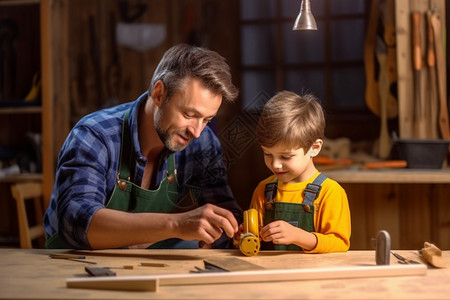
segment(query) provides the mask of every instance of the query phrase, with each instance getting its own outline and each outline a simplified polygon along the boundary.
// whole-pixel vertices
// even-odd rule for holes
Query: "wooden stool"
[[[17,183],[12,185],[11,188],[12,195],[16,202],[18,222],[19,227],[20,243],[20,248],[32,248],[32,240],[40,237],[44,237],[45,234],[43,225],[42,192],[42,183],[30,182],[28,183]],[[29,199],[33,199],[35,215],[36,225],[32,226],[29,225],[25,200]]]

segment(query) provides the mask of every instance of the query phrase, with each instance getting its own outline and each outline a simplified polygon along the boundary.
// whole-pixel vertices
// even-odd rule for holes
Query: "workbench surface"
[[[322,171],[326,176],[340,183],[369,183],[373,184],[384,183],[392,183],[405,184],[409,183],[414,184],[450,184],[450,168],[440,169],[409,169],[405,168],[403,169],[392,169],[388,170],[384,169],[368,170],[350,169],[334,170]]]
[[[342,279],[288,281],[255,283],[161,286],[157,292],[118,291],[74,288],[66,288],[66,279],[71,278],[88,276],[84,269],[89,264],[71,260],[50,258],[48,254],[66,252],[62,250],[28,249],[0,249],[0,299],[308,299],[450,299],[450,269],[437,269],[428,267],[425,275]],[[262,251],[255,257],[245,257],[237,250],[202,250],[116,250],[88,251],[82,254],[86,256],[85,260],[95,262],[97,266],[110,267],[122,267],[126,265],[136,265],[136,269],[111,269],[119,276],[174,274],[186,274],[198,267],[203,268],[205,259],[228,257],[237,258],[270,269],[321,268],[375,266],[375,251],[351,251],[344,253],[320,254],[305,254],[297,252],[288,252]],[[396,252],[407,258],[422,262],[418,255],[418,251],[401,250]],[[143,261],[164,265],[147,267],[139,266]],[[450,251],[444,251],[443,257],[450,267]],[[398,266],[397,260],[391,254],[389,266]]]

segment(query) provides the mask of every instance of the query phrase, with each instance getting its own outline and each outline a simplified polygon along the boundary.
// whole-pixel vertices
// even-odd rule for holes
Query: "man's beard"
[[[163,127],[164,111],[164,107],[157,112],[155,119],[155,128],[158,135],[160,139],[163,143],[165,147],[169,150],[174,152],[184,150],[189,143],[185,144],[179,144],[172,142],[176,137],[178,135],[189,140],[189,141],[193,138],[191,134],[187,132],[181,130],[177,130],[170,132],[168,130],[164,130]]]

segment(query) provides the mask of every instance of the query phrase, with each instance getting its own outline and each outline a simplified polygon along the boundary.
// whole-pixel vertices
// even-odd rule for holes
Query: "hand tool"
[[[212,265],[206,263],[206,260],[205,263],[205,268],[203,269],[197,266],[195,266],[195,270],[191,270],[190,273],[201,273],[218,272],[228,272],[228,271],[220,267],[219,267]]]
[[[446,88],[447,88],[445,80],[446,68],[444,61],[445,61],[443,42],[444,37],[442,36],[441,23],[440,19],[437,13],[432,13],[431,20],[434,34],[436,57],[436,62],[438,77],[438,83],[439,105],[439,126],[442,138],[450,141],[450,129],[448,112],[446,92]],[[449,149],[450,152],[450,146]]]
[[[378,115],[380,111],[379,99],[377,82],[375,78],[375,65],[374,61],[375,55],[374,51],[376,42],[377,30],[379,15],[379,0],[372,0],[371,3],[367,28],[364,45],[364,66],[366,83],[365,86],[365,99],[367,107],[375,114]]]
[[[386,95],[387,118],[389,119],[397,117],[399,108],[398,104],[397,85],[398,78],[397,63],[396,31],[395,12],[395,4],[396,0],[383,0],[384,2],[381,8],[381,19],[383,27],[383,40],[387,48],[386,55],[386,64],[387,90]]]
[[[363,169],[371,169],[390,168],[406,168],[407,166],[407,162],[404,160],[390,160],[386,161],[374,162],[369,162],[365,164],[362,168]]]
[[[93,261],[89,261],[85,259],[86,257],[82,255],[78,255],[63,253],[57,253],[53,254],[50,254],[49,257],[53,259],[64,259],[79,262],[91,264],[95,264],[97,263]]]
[[[425,120],[423,112],[424,112],[424,109],[422,101],[421,77],[422,67],[422,49],[421,45],[422,41],[421,36],[422,16],[421,12],[417,11],[413,11],[411,14],[412,24],[412,43],[413,59],[414,79],[415,93],[414,97],[415,101],[414,125],[416,137],[421,138],[426,138]]]
[[[389,265],[390,263],[390,256],[389,256],[391,245],[389,232],[382,230],[377,233],[377,235],[375,240],[376,246],[376,254],[375,252],[376,260],[376,264],[379,265]]]
[[[191,273],[218,272],[230,272],[241,271],[262,270],[266,268],[260,266],[238,258],[232,257],[224,257],[222,258],[210,258],[204,260],[204,264],[205,268],[203,269],[196,266],[194,271],[191,271]]]
[[[427,133],[429,136],[429,138],[436,139],[438,138],[438,103],[436,71],[436,66],[435,45],[434,34],[432,26],[432,20],[431,20],[433,12],[431,11],[426,11],[427,27],[427,62],[429,78],[428,84],[429,86],[429,97],[427,103],[427,113],[425,114],[427,118],[427,125],[428,129]]]
[[[33,77],[32,85],[30,90],[28,94],[26,95],[25,100],[26,101],[31,101],[36,100],[38,99],[40,95],[41,85],[41,80],[38,72]]]
[[[387,52],[387,74],[388,80],[387,87],[390,91],[390,85],[397,81],[396,63],[395,34],[395,23],[393,14],[393,2],[390,0],[372,0],[369,15],[368,25],[365,37],[364,46],[364,66],[366,82],[365,87],[365,99],[367,107],[376,115],[380,117],[381,111],[379,90],[376,75],[375,60],[376,62],[376,52],[375,54],[378,27],[381,19],[384,30],[383,37],[389,48]],[[398,105],[396,95],[389,92],[387,94],[387,118],[395,118],[398,114]]]
[[[376,53],[380,68],[379,71],[379,79],[378,86],[379,84],[380,106],[380,118],[381,122],[380,126],[379,145],[379,158],[385,159],[389,156],[391,148],[389,134],[388,130],[387,115],[387,96],[389,92],[388,85],[387,71],[386,67],[387,59],[387,54],[386,46],[381,37],[377,37],[376,49]]]
[[[107,268],[96,266],[87,266],[86,265],[85,270],[89,275],[97,277],[100,276],[116,276],[116,273],[112,271]]]
[[[418,262],[413,260],[407,259],[400,255],[394,252],[391,252],[398,260],[399,263],[404,264],[421,264]]]
[[[68,259],[66,258],[79,259],[83,259],[87,258],[83,255],[80,255],[64,253],[52,253],[54,254],[49,254],[49,257],[51,258]]]

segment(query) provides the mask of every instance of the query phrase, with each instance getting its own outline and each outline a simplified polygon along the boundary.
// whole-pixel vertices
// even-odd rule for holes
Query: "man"
[[[226,177],[226,171],[222,161],[222,151],[218,139],[207,125],[217,113],[223,99],[233,101],[239,93],[231,81],[230,71],[225,59],[214,51],[182,44],[173,47],[166,52],[155,71],[148,91],[135,101],[95,112],[81,119],[71,131],[60,152],[54,189],[44,220],[47,248],[71,248],[94,249],[133,247],[169,248],[232,247],[231,239],[236,232],[241,221],[242,210],[233,198]]]

